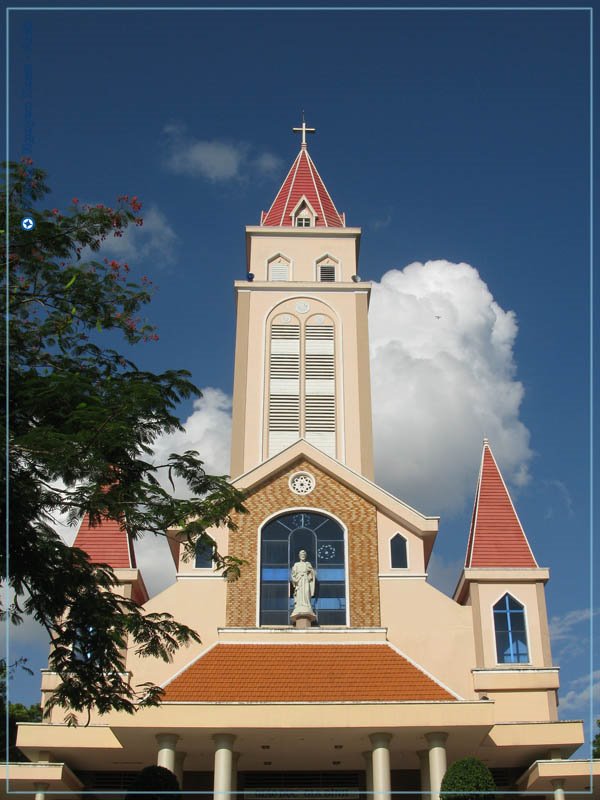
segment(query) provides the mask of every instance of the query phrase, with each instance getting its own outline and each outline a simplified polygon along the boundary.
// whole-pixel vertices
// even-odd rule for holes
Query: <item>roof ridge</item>
[[[318,178],[331,204],[343,227],[345,227],[345,220],[342,219],[342,215],[338,212],[336,207],[331,196],[323,179],[320,174],[316,165],[312,159],[310,159],[311,163]]]
[[[302,153],[302,148],[299,153],[294,162],[295,166],[294,174],[293,174],[284,206],[283,205],[282,213],[280,221],[280,225],[283,225],[285,217],[285,213],[289,203],[292,191],[294,184],[300,165]]]
[[[327,219],[323,205],[316,182],[315,177],[313,173],[313,167],[316,172],[316,168],[310,157],[307,150],[305,150],[306,154],[308,168],[309,170],[319,205],[321,209],[322,218],[326,227],[328,227]]]
[[[267,212],[262,212],[261,224],[263,224],[263,221],[268,218],[269,215],[273,209],[279,197],[280,192],[290,176],[298,159],[300,152],[294,160],[284,179],[278,192],[277,192],[273,201]]]
[[[474,549],[475,541],[476,525],[482,477],[485,451],[485,443],[482,450],[476,490],[474,500],[469,537],[465,562],[465,568],[470,567],[470,562],[471,562]]]

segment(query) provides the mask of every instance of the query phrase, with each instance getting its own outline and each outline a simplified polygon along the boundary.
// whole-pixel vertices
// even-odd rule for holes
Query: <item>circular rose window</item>
[[[299,472],[292,475],[289,480],[289,486],[291,491],[299,495],[306,495],[313,491],[316,482],[313,476],[306,472]]]

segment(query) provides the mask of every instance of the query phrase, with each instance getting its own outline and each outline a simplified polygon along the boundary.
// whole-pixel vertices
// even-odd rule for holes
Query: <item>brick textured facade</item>
[[[279,512],[283,513],[295,508],[312,508],[331,513],[343,522],[348,532],[348,554],[349,613],[351,627],[380,626],[380,615],[376,507],[310,463],[300,460],[280,473],[271,476],[267,483],[248,496],[245,503],[248,513],[237,518],[238,530],[230,534],[228,551],[248,561],[239,580],[227,586],[227,625],[231,627],[256,627],[259,548],[259,530],[267,518]],[[288,482],[290,475],[300,470],[311,472],[317,482],[315,488],[309,495],[301,496],[290,491]]]

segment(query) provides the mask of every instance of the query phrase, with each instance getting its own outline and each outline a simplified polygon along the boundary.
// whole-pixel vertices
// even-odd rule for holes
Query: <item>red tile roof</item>
[[[472,519],[466,558],[465,567],[538,567],[497,464],[488,443],[484,440],[482,459]]]
[[[102,522],[93,528],[90,523],[89,516],[86,512],[84,516],[74,542],[73,546],[85,551],[93,563],[100,563],[107,564],[114,569],[123,568],[135,568],[136,564],[133,543],[126,531],[122,529],[119,521],[108,518],[103,518]]]
[[[387,644],[299,644],[282,645],[266,644],[219,644],[208,651],[165,686],[164,702],[274,702],[411,701],[456,700],[453,695]]]
[[[309,202],[316,215],[316,227],[345,227],[344,217],[338,213],[328,192],[305,146],[302,147],[268,212],[262,214],[261,226],[293,226],[292,214],[303,197]]]

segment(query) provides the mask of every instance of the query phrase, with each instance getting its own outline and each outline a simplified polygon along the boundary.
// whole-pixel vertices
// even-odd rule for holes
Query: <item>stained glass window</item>
[[[497,663],[528,663],[529,659],[525,621],[524,606],[509,594],[505,594],[493,607],[497,657]]]
[[[318,625],[346,625],[346,576],[344,536],[341,526],[334,520],[322,514],[311,512],[291,512],[275,518],[263,527],[261,537],[261,574],[260,625],[289,625],[293,602],[290,580],[291,567],[297,561],[300,549],[306,551],[308,560],[316,570],[316,587],[313,605]]]

